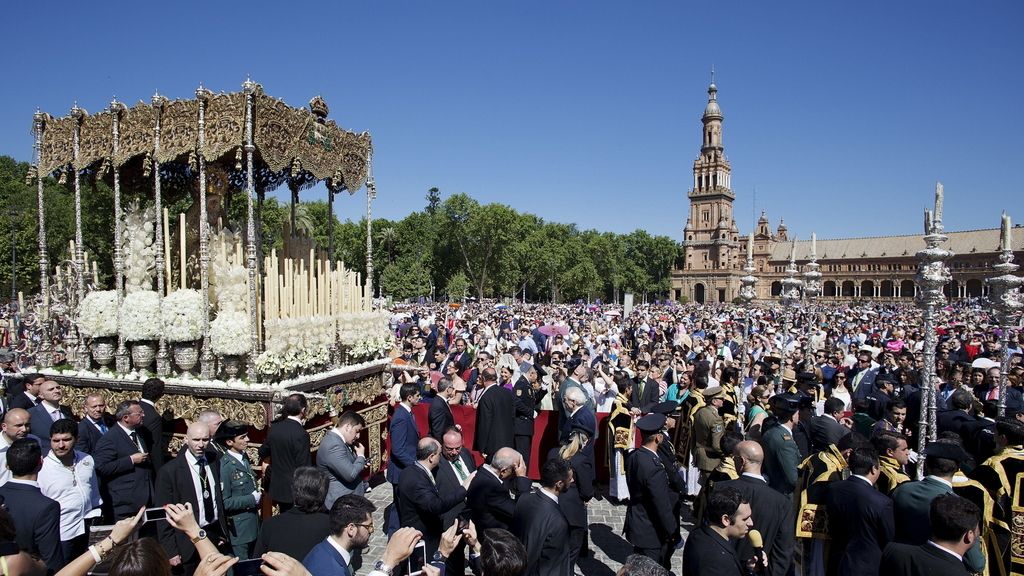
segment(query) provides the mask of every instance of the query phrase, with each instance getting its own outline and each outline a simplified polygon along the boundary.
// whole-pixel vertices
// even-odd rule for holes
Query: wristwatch
[[[198,532],[197,536],[193,538],[191,538],[191,542],[194,544],[198,542],[207,538],[207,534],[205,530],[201,529]]]
[[[382,572],[390,576],[392,573],[393,567],[388,566],[384,564],[383,560],[377,560],[373,566],[373,570]]]
[[[443,563],[447,561],[447,559],[439,550],[434,553],[432,560],[434,562],[439,562]]]

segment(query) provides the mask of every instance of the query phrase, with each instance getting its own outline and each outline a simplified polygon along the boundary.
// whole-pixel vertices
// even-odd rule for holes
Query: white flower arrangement
[[[338,338],[344,344],[350,347],[350,354],[358,359],[373,359],[383,356],[391,349],[393,338],[389,328],[389,317],[387,313],[382,311],[348,313],[338,316]]]
[[[334,320],[329,317],[304,317],[269,320],[264,323],[265,335],[265,351],[257,360],[257,370],[266,375],[275,375],[281,372],[306,371],[325,365],[329,362],[330,349],[334,342],[335,335]]]
[[[162,301],[161,312],[163,327],[163,335],[168,342],[188,342],[197,340],[202,337],[202,328],[204,317],[202,294],[196,290],[177,290],[167,295]]]
[[[118,316],[117,295],[116,291],[91,291],[82,301],[79,312],[78,323],[79,330],[83,335],[95,338],[115,336],[118,332]]]
[[[232,310],[221,310],[210,324],[210,341],[212,350],[216,355],[228,356],[244,355],[250,351],[250,331],[248,314],[242,311]]]
[[[151,290],[155,272],[154,223],[156,219],[156,213],[154,207],[141,208],[137,200],[125,210],[123,235],[120,239],[124,257],[125,291],[131,293],[136,291]]]
[[[126,341],[135,341],[154,340],[159,338],[162,328],[160,314],[161,297],[157,292],[150,290],[139,290],[127,294],[122,302],[119,318],[119,331]]]
[[[245,266],[231,264],[218,258],[211,261],[210,271],[211,289],[213,293],[213,299],[217,304],[218,311],[236,311],[245,310],[248,300],[248,271]]]

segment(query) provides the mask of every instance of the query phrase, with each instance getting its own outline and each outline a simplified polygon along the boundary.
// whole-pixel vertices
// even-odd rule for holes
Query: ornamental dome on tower
[[[709,86],[708,91],[709,99],[703,115],[703,120],[711,120],[713,119],[722,120],[723,116],[717,101],[717,88],[713,81]]]

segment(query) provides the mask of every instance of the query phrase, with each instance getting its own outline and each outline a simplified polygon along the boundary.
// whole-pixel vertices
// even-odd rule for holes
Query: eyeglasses
[[[352,525],[357,527],[361,527],[367,529],[369,533],[373,533],[375,529],[374,525],[372,523],[366,524],[361,524],[353,523]]]

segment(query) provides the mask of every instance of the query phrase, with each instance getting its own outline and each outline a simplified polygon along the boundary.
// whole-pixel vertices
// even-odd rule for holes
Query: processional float
[[[294,391],[313,392],[314,414],[335,411],[350,404],[371,405],[368,424],[386,419],[386,406],[372,406],[381,391],[391,342],[386,315],[372,308],[372,277],[365,279],[333,257],[333,242],[325,253],[308,240],[286,241],[281,252],[260,242],[262,207],[266,192],[286,185],[292,194],[292,229],[299,192],[321,182],[326,184],[331,215],[335,194],[368,188],[367,211],[376,192],[371,178],[372,146],[370,134],[346,131],[328,118],[328,105],[317,95],[306,108],[295,108],[264,93],[260,85],[247,80],[239,93],[214,93],[200,86],[191,99],[171,100],[159,95],[130,107],[115,100],[107,109],[91,115],[76,105],[60,119],[38,111],[34,116],[35,164],[30,175],[37,183],[41,293],[35,298],[42,331],[36,369],[72,386],[71,397],[101,388],[111,400],[135,396],[142,381],[155,374],[165,380],[176,415],[187,417],[208,406],[263,429],[277,400]],[[100,287],[94,254],[92,275],[82,237],[82,193],[89,181],[106,183],[113,195],[113,283],[107,291]],[[74,191],[75,232],[67,260],[52,266],[48,256],[44,180],[52,176]],[[227,207],[244,194],[244,225],[230,228]],[[183,207],[190,198],[192,206],[173,223],[165,207],[169,200]],[[371,433],[370,446],[378,466],[380,450]]]

